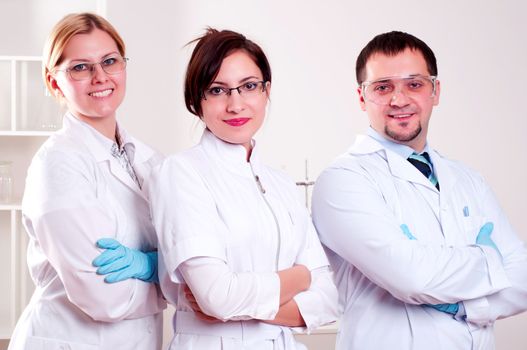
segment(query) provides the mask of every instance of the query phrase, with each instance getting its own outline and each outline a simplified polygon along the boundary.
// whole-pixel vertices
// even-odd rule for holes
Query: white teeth
[[[410,114],[402,114],[398,115],[390,115],[395,118],[400,118],[409,117],[412,115]]]
[[[113,90],[111,89],[106,89],[108,90],[93,92],[88,95],[95,97],[105,97],[112,93]]]

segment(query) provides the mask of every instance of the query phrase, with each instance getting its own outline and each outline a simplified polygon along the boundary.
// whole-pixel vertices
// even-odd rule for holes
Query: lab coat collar
[[[262,166],[258,154],[258,148],[255,139],[251,140],[253,146],[250,158],[248,163],[246,157],[247,153],[244,146],[237,144],[232,144],[224,141],[215,136],[210,130],[205,129],[202,136],[200,143],[215,162],[224,167],[226,166],[229,170],[244,176],[252,176],[259,173]]]
[[[89,153],[91,153],[97,163],[104,162],[108,162],[111,173],[119,180],[146,199],[145,195],[126,171],[111,154],[111,148],[114,142],[103,135],[88,124],[78,119],[70,113],[67,113],[64,118],[63,126],[64,130],[72,133],[76,139],[85,144]],[[148,158],[148,153],[152,156],[153,151],[147,152],[136,152],[136,140],[127,134],[125,130],[117,125],[120,135],[122,141],[130,161],[137,173],[140,183],[144,180],[143,174],[137,170],[142,168],[141,166]]]
[[[349,153],[353,155],[364,155],[376,153],[386,160],[393,176],[398,177],[411,182],[417,183],[437,192],[437,190],[428,179],[423,176],[415,167],[399,154],[387,148],[380,142],[371,136],[359,135],[356,141],[349,150]],[[439,173],[436,174],[442,190],[443,188],[442,181]],[[435,164],[436,157],[432,157],[432,161],[434,165],[434,172],[436,169]],[[433,155],[436,151],[430,151]]]

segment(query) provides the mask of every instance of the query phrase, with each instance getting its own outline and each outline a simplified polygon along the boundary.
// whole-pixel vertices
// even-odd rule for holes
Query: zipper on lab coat
[[[275,263],[276,267],[276,271],[278,271],[279,265],[279,261],[281,246],[281,235],[280,228],[276,215],[268,201],[265,195],[266,192],[260,180],[259,176],[255,174],[251,164],[249,161],[251,171],[253,175],[262,198],[269,209],[274,219],[277,230],[277,246],[276,261]]]

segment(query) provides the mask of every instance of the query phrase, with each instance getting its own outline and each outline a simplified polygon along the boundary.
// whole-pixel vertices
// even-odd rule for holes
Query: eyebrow
[[[243,83],[254,79],[261,80],[263,79],[256,76],[250,76],[243,79],[238,82],[239,83],[243,84]],[[228,84],[221,81],[213,81],[210,85],[215,84],[224,86],[228,86]]]
[[[91,62],[90,60],[82,58],[77,58],[79,59],[73,59],[66,62],[72,63],[76,62],[85,63]],[[120,53],[116,51],[115,51],[108,53],[102,56],[101,57],[100,59],[101,61],[115,54],[120,55]]]

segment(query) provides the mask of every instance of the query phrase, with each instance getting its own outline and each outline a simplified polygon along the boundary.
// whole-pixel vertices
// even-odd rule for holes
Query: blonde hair
[[[125,54],[125,46],[124,42],[114,27],[104,18],[98,15],[91,13],[74,13],[66,16],[59,21],[53,28],[47,39],[44,47],[42,68],[44,81],[48,90],[53,96],[53,90],[47,78],[47,74],[52,72],[63,60],[63,52],[69,41],[74,35],[81,34],[89,34],[95,29],[101,30],[109,34],[115,42],[120,53],[124,58]]]

